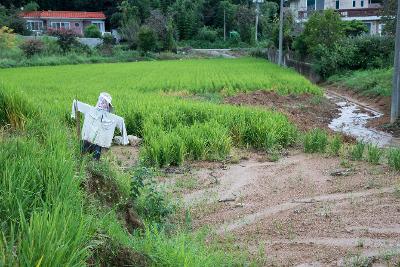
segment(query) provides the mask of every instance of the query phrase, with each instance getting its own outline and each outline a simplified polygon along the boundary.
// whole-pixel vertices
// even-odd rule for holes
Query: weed
[[[307,153],[318,153],[316,152],[324,153],[328,144],[328,136],[326,132],[326,131],[319,129],[314,129],[306,134],[304,137],[303,146],[304,144],[304,152]]]
[[[393,170],[400,171],[400,149],[398,148],[393,148],[389,150],[388,155],[388,164]]]
[[[367,150],[367,160],[368,162],[376,165],[379,164],[381,157],[383,153],[381,149],[378,147],[374,145],[368,145]]]
[[[350,158],[351,160],[355,160],[359,161],[363,159],[363,156],[365,148],[365,143],[361,142],[357,142],[357,144],[351,147],[350,150]]]
[[[330,139],[329,143],[329,147],[328,150],[330,155],[334,156],[338,156],[341,148],[342,146],[342,139],[340,135],[335,135]]]

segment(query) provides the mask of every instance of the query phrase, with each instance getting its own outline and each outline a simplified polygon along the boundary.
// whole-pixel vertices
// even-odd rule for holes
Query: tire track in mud
[[[306,204],[311,203],[326,201],[337,201],[349,199],[354,198],[366,197],[367,196],[385,193],[392,193],[396,190],[392,187],[386,187],[388,188],[377,189],[373,189],[364,191],[344,193],[328,194],[305,198],[297,199],[277,205],[269,207],[252,214],[250,214],[238,220],[232,222],[228,224],[222,225],[217,231],[217,233],[221,234],[232,231],[250,224],[252,224],[266,217],[301,206]]]

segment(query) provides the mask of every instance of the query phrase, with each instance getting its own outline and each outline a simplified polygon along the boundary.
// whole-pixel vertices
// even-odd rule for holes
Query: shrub
[[[217,39],[217,35],[218,35],[216,30],[209,28],[205,26],[199,30],[197,38],[200,40],[209,41],[209,42],[213,42]]]
[[[307,153],[315,153],[319,152],[324,153],[328,144],[328,135],[325,130],[318,129],[314,129],[306,134],[304,137],[304,143],[303,141],[304,148],[304,152]]]
[[[33,39],[31,40],[27,40],[23,43],[22,43],[20,47],[23,51],[25,55],[29,58],[36,54],[39,54],[43,52],[44,48],[44,43],[40,40]]]
[[[394,39],[386,36],[377,36],[363,35],[361,36],[345,38],[338,41],[329,47],[324,45],[316,45],[313,52],[313,67],[321,76],[325,78],[334,74],[346,71],[347,70],[353,70],[373,68],[384,68],[392,65],[394,46]]]
[[[229,41],[233,44],[239,44],[241,41],[241,37],[239,33],[240,32],[235,31],[231,31],[229,34]]]
[[[350,152],[350,156],[351,160],[357,160],[359,161],[363,159],[363,156],[365,148],[365,143],[361,142],[357,142],[357,144],[351,147]]]
[[[393,170],[400,171],[400,149],[398,148],[393,148],[389,150],[388,155],[388,164]]]
[[[142,26],[139,31],[138,36],[138,40],[139,48],[144,52],[154,51],[156,47],[156,39],[154,31],[149,27],[147,26]]]
[[[0,49],[10,49],[14,47],[16,43],[16,38],[14,33],[13,30],[5,26],[4,26],[0,28]]]
[[[101,32],[100,31],[96,25],[93,24],[88,26],[84,29],[84,36],[88,38],[101,38],[102,36]]]
[[[132,183],[132,199],[137,212],[142,216],[148,220],[156,222],[162,222],[164,218],[170,214],[174,211],[174,207],[170,201],[168,201],[167,194],[162,190],[158,187],[157,182],[153,179],[156,173],[151,169],[144,167],[138,167],[135,171],[133,176]]]
[[[76,39],[77,35],[73,30],[69,29],[49,29],[48,31],[48,35],[57,37],[57,41],[60,47],[64,53],[70,50],[73,46],[77,44],[77,40]]]

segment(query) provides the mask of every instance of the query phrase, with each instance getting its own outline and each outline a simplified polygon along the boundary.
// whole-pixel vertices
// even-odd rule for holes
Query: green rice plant
[[[355,160],[359,161],[363,159],[364,151],[366,146],[365,143],[361,142],[357,142],[355,146],[354,144],[350,149],[349,153],[351,154],[349,155],[351,160]]]
[[[333,156],[338,156],[341,148],[342,148],[342,143],[343,145],[342,139],[340,135],[334,135],[331,139],[330,137],[328,148],[329,154]]]
[[[374,145],[368,145],[367,148],[367,160],[368,162],[376,165],[379,164],[381,158],[383,154],[383,151],[378,147]]]
[[[316,153],[321,152],[319,153],[324,153],[328,144],[328,135],[326,131],[317,128],[305,134],[303,141],[304,152],[307,153]]]
[[[24,130],[27,119],[32,117],[37,114],[37,110],[20,95],[15,93],[8,93],[0,89],[0,125],[5,124],[9,124],[12,128],[17,129]],[[2,87],[0,84],[0,88]]]
[[[388,151],[388,163],[389,167],[393,169],[393,170],[400,171],[400,149],[398,148],[393,148]]]

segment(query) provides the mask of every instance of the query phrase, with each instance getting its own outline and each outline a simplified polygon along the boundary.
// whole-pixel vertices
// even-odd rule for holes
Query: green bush
[[[138,40],[139,48],[144,52],[154,51],[156,48],[157,42],[156,37],[154,32],[150,27],[146,26],[141,26],[138,35]]]
[[[305,153],[318,153],[316,152],[324,153],[328,144],[328,135],[326,131],[319,129],[315,129],[305,134],[303,142],[304,150]]]
[[[93,24],[88,26],[84,29],[84,36],[87,38],[101,38],[102,36],[101,32],[100,31],[96,25]]]
[[[336,42],[332,45],[330,47],[319,44],[315,46],[313,53],[313,67],[322,77],[326,78],[335,74],[344,72],[347,70],[354,70],[376,68],[384,68],[392,65],[393,60],[394,40],[392,37],[380,36],[360,35],[362,36],[344,38]]]
[[[398,148],[393,148],[389,150],[388,155],[388,164],[393,170],[400,171],[400,149]]]
[[[218,34],[216,30],[209,28],[205,26],[199,30],[197,37],[197,39],[205,41],[212,42],[216,41]]]

